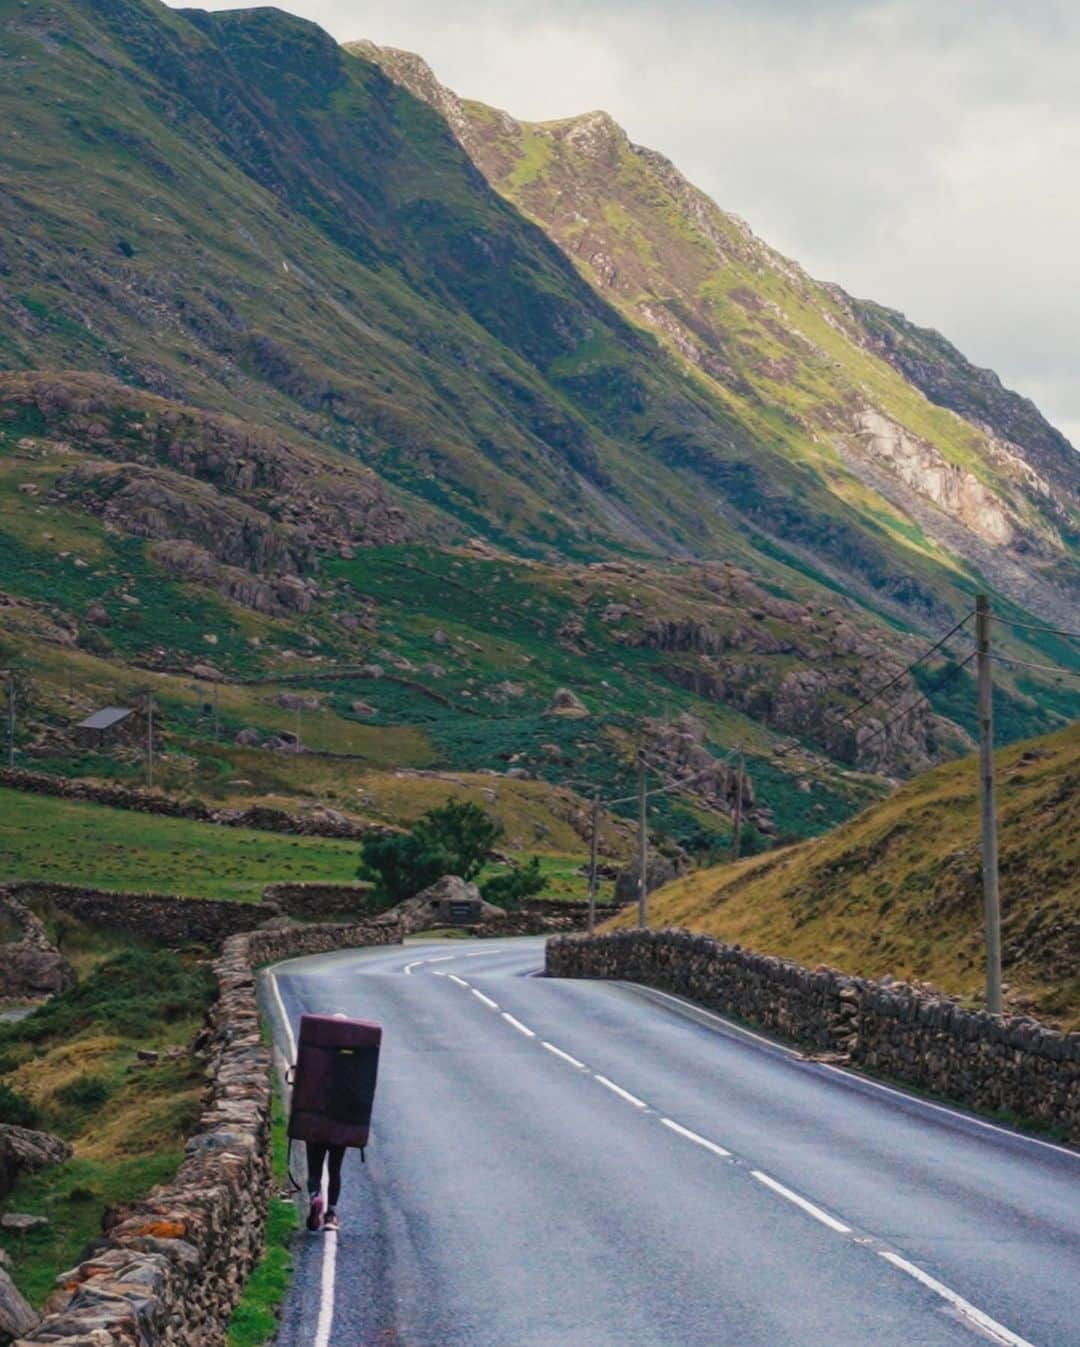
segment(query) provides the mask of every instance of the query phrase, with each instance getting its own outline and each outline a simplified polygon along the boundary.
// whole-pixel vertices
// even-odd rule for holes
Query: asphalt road
[[[282,1011],[294,1025],[303,1010],[378,1020],[385,1032],[368,1164],[347,1153],[340,1235],[302,1235],[294,1283],[285,1307],[279,1347],[901,1347],[968,1347],[989,1341],[1013,1347],[1077,1347],[1080,1342],[1080,1154],[1011,1133],[817,1064],[675,1000],[632,986],[528,977],[542,965],[542,941],[432,943],[307,958],[280,964],[262,988],[280,1047],[289,1052]]]

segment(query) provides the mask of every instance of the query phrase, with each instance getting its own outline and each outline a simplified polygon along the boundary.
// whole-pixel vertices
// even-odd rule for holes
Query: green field
[[[354,843],[217,826],[0,789],[0,880],[45,880],[114,889],[258,902],[265,885],[278,882],[315,881],[350,882],[355,876],[359,848]]]

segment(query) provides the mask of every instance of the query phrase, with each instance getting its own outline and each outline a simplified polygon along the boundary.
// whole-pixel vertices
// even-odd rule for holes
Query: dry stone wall
[[[323,920],[361,917],[371,894],[371,885],[306,882],[292,882],[269,885],[263,890],[262,901],[287,914],[305,920]]]
[[[206,944],[216,946],[231,935],[251,930],[280,913],[273,905],[235,902],[165,895],[107,891],[67,884],[35,881],[15,881],[0,887],[0,897],[6,895],[39,912],[51,915],[64,914],[95,925],[114,927],[137,937],[168,945]]]
[[[0,885],[0,917],[14,938],[0,946],[0,998],[34,998],[50,996],[65,990],[75,983],[75,974],[68,962],[50,942],[43,924],[38,916],[21,902],[16,894]]]
[[[227,1320],[261,1251],[272,1176],[269,1157],[270,1055],[260,1036],[254,969],[260,962],[354,945],[399,943],[397,928],[352,925],[283,927],[229,937],[215,966],[219,992],[205,1039],[209,1090],[197,1132],[188,1140],[185,1159],[173,1183],[152,1191],[146,1199],[113,1212],[104,1237],[93,1254],[63,1276],[44,1319],[17,1347],[223,1347]]]
[[[1062,1034],[1031,1019],[968,1011],[952,999],[899,984],[883,984],[823,968],[815,970],[682,930],[643,931],[638,929],[597,936],[555,937],[547,943],[546,967],[549,976],[623,979],[674,992],[719,1011],[749,1020],[810,1050],[841,1055],[853,1065],[977,1109],[1010,1112],[1029,1121],[1052,1125],[1071,1141],[1080,1143],[1080,1033]]]

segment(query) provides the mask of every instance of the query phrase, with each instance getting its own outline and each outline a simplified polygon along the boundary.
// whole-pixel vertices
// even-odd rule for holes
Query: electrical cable
[[[1043,672],[1051,673],[1059,676],[1074,677],[1080,677],[1080,670],[1068,670],[1058,667],[1020,660],[1007,656],[992,654],[991,659],[998,662]]]
[[[874,702],[884,693],[900,682],[915,668],[942,647],[953,636],[970,621],[974,613],[970,612],[939,640],[893,678],[878,688],[867,698],[850,711],[838,718],[843,722],[848,722],[862,710]]]
[[[1042,625],[1020,622],[991,613],[991,619],[1011,627],[1052,634],[1074,640],[1080,641],[1080,632],[1073,632]]]
[[[876,730],[862,739],[857,740],[857,746],[861,749],[885,732],[910,712],[923,703],[930,703],[930,697],[926,694],[922,694]],[[966,659],[952,668],[933,691],[938,691],[943,687],[976,657],[976,652],[972,652]]]

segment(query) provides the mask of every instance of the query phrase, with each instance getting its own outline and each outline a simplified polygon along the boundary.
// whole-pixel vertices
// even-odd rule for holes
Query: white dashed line
[[[547,1050],[557,1056],[579,1069],[586,1069],[585,1064],[547,1041],[542,1041],[541,1045]]]
[[[469,984],[463,979],[455,974],[451,973],[448,976],[451,981],[463,987],[469,987]]]
[[[680,1135],[720,1157],[727,1158],[731,1157],[731,1152],[719,1145],[667,1118],[661,1118],[660,1123]]]
[[[817,1206],[759,1170],[751,1170],[752,1176],[787,1200],[800,1208],[829,1228],[841,1234],[852,1234],[851,1228],[839,1221]]]
[[[1009,1347],[1034,1347],[1029,1341],[1014,1333],[978,1309],[958,1294],[913,1264],[891,1251],[879,1250],[879,1256],[918,1281],[944,1299],[968,1319],[996,1341]]]
[[[648,1107],[646,1103],[602,1075],[594,1073],[594,1079],[607,1088],[634,1106],[643,1109]]]
[[[413,961],[405,965],[403,969],[404,974],[410,975],[413,969],[423,964],[426,961],[422,959]]]
[[[520,1022],[513,1016],[506,1012],[502,1012],[502,1018],[521,1033],[531,1038],[536,1038],[535,1032]]]
[[[490,1008],[497,1010],[499,1008],[497,1003],[489,998],[481,992],[475,988],[470,988],[473,995]]]
[[[428,959],[427,963],[439,963],[451,960],[458,956],[452,955],[445,955]]]

